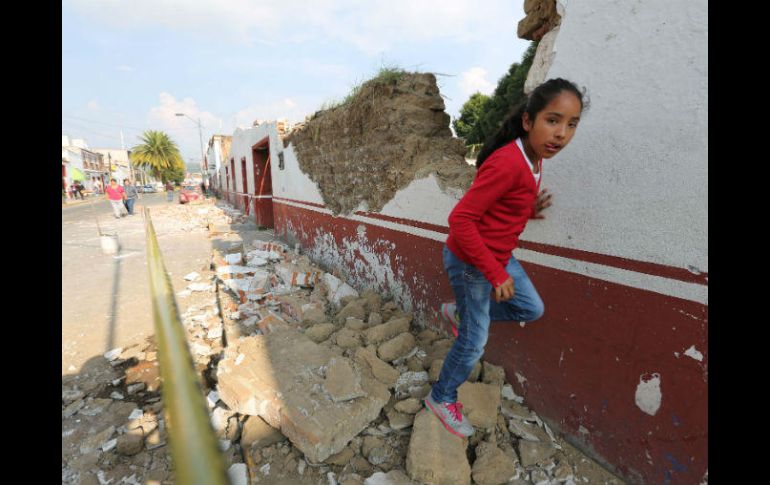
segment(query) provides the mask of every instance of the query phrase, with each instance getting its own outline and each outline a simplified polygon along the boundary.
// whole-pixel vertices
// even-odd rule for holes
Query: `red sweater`
[[[512,250],[516,248],[519,236],[534,213],[534,207],[538,189],[530,166],[514,141],[496,150],[484,161],[471,186],[449,215],[449,234],[446,245],[460,260],[479,269],[493,286],[497,287],[509,277],[505,269]]]

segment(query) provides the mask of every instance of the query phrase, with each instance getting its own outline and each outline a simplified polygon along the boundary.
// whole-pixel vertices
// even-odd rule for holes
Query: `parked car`
[[[152,193],[157,192],[157,188],[152,184],[147,184],[143,186],[143,192],[146,193]]]
[[[182,204],[192,201],[202,200],[203,198],[200,187],[192,185],[186,185],[181,188],[179,195],[179,203]]]

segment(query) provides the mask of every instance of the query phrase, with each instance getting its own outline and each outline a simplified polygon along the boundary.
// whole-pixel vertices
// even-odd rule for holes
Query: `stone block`
[[[330,323],[322,323],[313,326],[307,329],[304,334],[311,340],[316,343],[322,342],[329,338],[336,329],[335,325]]]
[[[360,347],[361,343],[361,332],[349,329],[350,328],[343,328],[336,334],[335,339],[336,345],[344,349]]]
[[[325,382],[323,384],[324,389],[329,395],[335,403],[347,401],[366,396],[366,392],[361,387],[359,381],[359,376],[355,373],[353,368],[347,359],[336,358],[332,358],[327,366]]]
[[[475,484],[482,485],[502,485],[508,483],[509,480],[516,475],[516,462],[493,443],[483,442],[476,449],[476,459],[472,468],[472,477]]]
[[[483,364],[482,381],[487,384],[493,384],[498,385],[501,389],[505,382],[506,377],[505,375],[505,371],[503,367],[494,365],[484,361]]]
[[[409,414],[415,414],[421,410],[424,407],[422,402],[418,399],[414,398],[408,398],[398,402],[394,405],[394,409],[399,412]]]
[[[337,324],[344,324],[348,317],[353,317],[362,320],[366,319],[366,313],[365,309],[364,302],[358,300],[354,300],[341,309],[337,315],[335,320]]]
[[[356,350],[355,356],[356,360],[369,366],[369,367],[375,378],[386,385],[391,388],[395,385],[400,375],[397,370],[377,357],[376,353],[370,349],[361,347]]]
[[[422,410],[416,415],[406,458],[406,470],[411,479],[423,483],[449,485],[471,485],[471,468],[466,455],[467,440],[454,435],[447,431],[435,415],[427,410]]]
[[[410,320],[407,318],[399,318],[370,328],[364,331],[364,337],[367,345],[378,344],[405,332],[409,331]]]
[[[378,356],[384,361],[389,362],[405,356],[415,347],[415,338],[411,333],[405,332],[381,344],[377,350]]]
[[[499,386],[480,383],[465,382],[458,389],[458,399],[464,406],[464,412],[473,426],[484,429],[492,428],[496,425],[498,412],[501,400]]]
[[[521,463],[524,467],[528,467],[534,465],[544,462],[554,455],[557,451],[550,442],[539,442],[524,440],[520,440],[518,444]]]
[[[325,378],[322,370],[335,355],[331,350],[315,343],[295,330],[285,329],[268,334],[243,338],[227,347],[217,369],[218,391],[221,399],[233,411],[263,418],[268,424],[279,429],[312,463],[318,463],[339,452],[372,421],[377,418],[390,397],[387,387],[376,379],[366,367],[354,368],[360,379],[360,385],[367,396],[336,403],[323,389]]]
[[[243,424],[243,428],[241,434],[240,443],[243,448],[259,448],[266,447],[284,440],[284,435],[278,430],[266,423],[263,419],[258,416],[248,416]]]

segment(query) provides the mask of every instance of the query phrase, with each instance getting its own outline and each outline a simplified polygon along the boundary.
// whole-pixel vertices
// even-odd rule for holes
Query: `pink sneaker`
[[[462,413],[462,404],[458,402],[452,403],[440,403],[434,400],[430,392],[424,402],[429,409],[437,416],[440,421],[449,432],[462,438],[470,437],[474,432],[474,428]]]

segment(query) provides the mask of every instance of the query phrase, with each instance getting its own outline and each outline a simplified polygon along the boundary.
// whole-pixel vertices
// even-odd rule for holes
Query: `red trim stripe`
[[[695,274],[687,269],[636,260],[581,250],[528,241],[520,239],[519,244],[520,248],[555,256],[563,257],[569,259],[594,263],[621,269],[692,283],[708,285],[708,273]],[[361,211],[356,211],[357,215],[418,228],[434,231],[443,234],[449,234],[448,227],[412,220]],[[274,197],[275,201],[286,201],[325,209],[326,205],[284,198]]]
[[[704,285],[708,285],[708,273],[695,274],[686,269],[624,258],[581,250],[561,247],[529,241],[519,240],[519,247],[538,252],[570,259],[588,262],[651,275]]]

